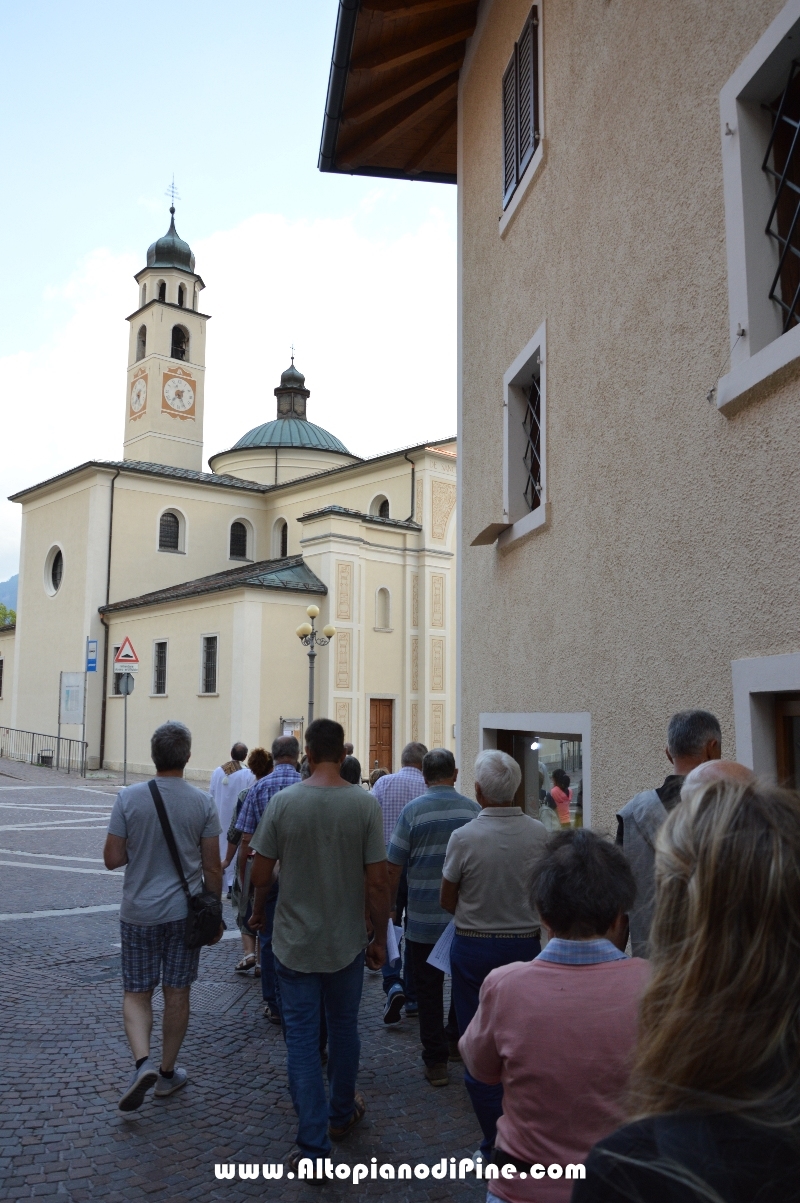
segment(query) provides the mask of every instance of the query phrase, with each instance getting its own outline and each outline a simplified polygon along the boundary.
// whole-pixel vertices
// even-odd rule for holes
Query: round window
[[[44,583],[46,592],[52,596],[58,592],[63,579],[63,555],[61,549],[56,546],[49,551],[45,564]]]

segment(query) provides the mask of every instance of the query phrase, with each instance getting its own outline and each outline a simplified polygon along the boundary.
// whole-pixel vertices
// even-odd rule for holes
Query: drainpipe
[[[404,453],[404,457],[411,465],[411,507],[410,514],[407,521],[415,521],[415,465],[414,461],[410,459],[408,453]]]
[[[105,615],[101,613],[100,618],[104,628],[104,642],[102,688],[101,717],[99,757],[99,768],[103,769],[105,750],[107,692],[109,637],[109,628]],[[118,469],[111,481],[110,490],[110,506],[108,536],[107,571],[105,605],[109,605],[110,597],[110,588],[114,499],[114,483],[122,470]]]

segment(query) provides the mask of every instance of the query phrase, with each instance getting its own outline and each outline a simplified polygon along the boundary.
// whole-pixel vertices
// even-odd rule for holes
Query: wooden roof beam
[[[400,0],[362,0],[361,10],[382,14],[385,21],[389,21],[417,16],[422,16],[436,13],[456,7],[475,8],[475,0],[420,0],[416,2],[412,0],[405,4]]]
[[[404,169],[407,174],[411,176],[417,175],[423,171],[427,161],[436,150],[447,135],[455,128],[457,121],[457,112],[453,111],[448,113],[443,120],[406,164]]]
[[[475,23],[474,16],[459,21],[455,26],[450,21],[439,25],[435,29],[423,30],[406,39],[400,41],[386,51],[374,50],[358,56],[354,54],[351,60],[351,70],[383,72],[432,55],[457,43],[462,43],[474,33]]]
[[[414,64],[393,80],[390,89],[382,78],[379,85],[365,94],[341,115],[344,123],[363,121],[374,117],[459,69],[463,58],[461,45],[453,45],[437,55]]]
[[[457,97],[458,77],[457,73],[427,89],[423,93],[393,109],[380,121],[375,123],[368,133],[349,146],[339,148],[337,158],[341,167],[346,171],[366,164],[367,159],[395,141],[421,120],[440,109]]]

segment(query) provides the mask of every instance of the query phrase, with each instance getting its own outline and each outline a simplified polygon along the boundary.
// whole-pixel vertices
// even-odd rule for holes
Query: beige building
[[[97,671],[88,673],[85,732],[90,766],[120,767],[123,757],[123,699],[111,661],[128,638],[141,663],[128,704],[128,762],[136,770],[148,771],[151,730],[170,716],[186,722],[194,733],[193,771],[203,776],[226,758],[232,741],[267,745],[285,728],[301,728],[308,715],[308,659],[296,633],[310,603],[319,606],[318,629],[331,623],[338,633],[317,652],[315,712],[341,721],[364,767],[399,767],[399,750],[409,738],[454,746],[456,440],[360,460],[336,437],[308,420],[306,380],[292,362],[276,389],[277,415],[210,459],[210,473],[202,469],[205,335],[194,256],[175,230],[173,213],[169,232],[148,250],[147,265],[137,276],[139,306],[131,316],[123,459],[114,463],[91,461],[15,495],[23,510],[17,629],[0,631],[0,726],[56,734],[60,671],[83,671],[88,640],[98,642]],[[72,724],[61,735],[80,739],[81,727]]]
[[[460,757],[466,769],[480,746],[510,747],[524,764],[526,805],[538,792],[537,753],[565,761],[582,780],[584,819],[609,830],[621,802],[663,779],[665,731],[671,713],[683,707],[710,707],[722,720],[725,755],[800,784],[800,628],[797,595],[800,549],[793,519],[800,482],[797,427],[800,416],[800,223],[797,219],[800,149],[799,0],[738,0],[712,5],[507,0],[444,2],[406,11],[341,4],[320,157],[321,169],[457,182],[459,231]]]

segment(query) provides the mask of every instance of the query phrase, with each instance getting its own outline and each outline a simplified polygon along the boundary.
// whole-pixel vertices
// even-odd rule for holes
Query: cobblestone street
[[[117,1110],[117,1099],[133,1065],[122,1028],[118,917],[121,882],[103,868],[101,857],[106,822],[119,782],[113,779],[83,780],[0,760],[0,862],[2,866],[0,916],[3,1075],[0,1087],[0,1200],[56,1195],[59,1200],[203,1199],[224,1200],[255,1197],[291,1200],[327,1198],[480,1199],[484,1191],[477,1183],[441,1180],[334,1182],[321,1188],[290,1181],[239,1181],[238,1163],[280,1162],[292,1144],[296,1121],[288,1094],[282,1033],[263,1019],[259,981],[233,973],[240,947],[238,936],[204,951],[192,998],[192,1019],[179,1062],[189,1070],[189,1086],[170,1100],[158,1101],[150,1094],[141,1109],[127,1118]],[[381,1022],[383,995],[380,978],[366,975],[361,1013],[362,1052],[360,1082],[368,1107],[366,1121],[337,1151],[347,1163],[436,1161],[444,1156],[466,1157],[479,1145],[479,1132],[456,1064],[448,1088],[433,1090],[423,1079],[416,1021],[387,1030]],[[217,1181],[215,1163],[237,1163],[237,1180]],[[157,1016],[153,1049],[160,1048]]]

